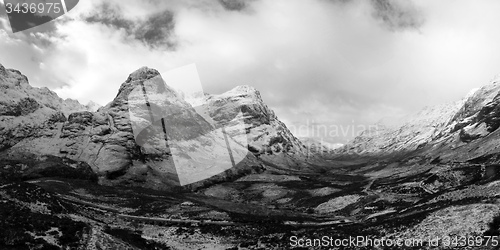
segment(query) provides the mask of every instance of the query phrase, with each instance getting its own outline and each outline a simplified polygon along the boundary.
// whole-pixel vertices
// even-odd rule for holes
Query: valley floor
[[[194,191],[158,191],[139,188],[97,185],[94,181],[57,177],[47,177],[13,181],[4,178],[0,184],[0,205],[1,227],[11,229],[0,233],[0,248],[5,249],[253,249],[368,249],[374,249],[372,240],[384,239],[383,244],[400,240],[421,240],[421,245],[380,247],[383,249],[493,249],[498,243],[498,228],[500,220],[500,174],[496,166],[467,163],[429,164],[408,161],[403,163],[363,162],[356,164],[340,164],[333,170],[308,173],[269,167],[263,173],[247,175],[234,181],[217,184]],[[361,240],[353,245],[344,240],[353,239]]]

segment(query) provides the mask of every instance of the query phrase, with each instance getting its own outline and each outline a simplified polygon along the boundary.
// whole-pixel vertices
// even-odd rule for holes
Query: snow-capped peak
[[[230,90],[224,93],[223,95],[237,96],[240,95],[259,95],[260,93],[254,87],[247,85],[239,85],[241,86],[237,86]]]

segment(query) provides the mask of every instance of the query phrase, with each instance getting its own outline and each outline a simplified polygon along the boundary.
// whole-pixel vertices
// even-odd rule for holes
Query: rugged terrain
[[[311,150],[304,146],[318,143],[304,143],[293,136],[252,87],[241,86],[220,95],[205,94],[195,108],[174,90],[162,85],[157,70],[142,68],[131,74],[121,86],[115,99],[95,112],[88,107],[60,99],[51,90],[32,88],[20,72],[1,67],[0,71],[0,86],[3,92],[0,122],[0,201],[1,227],[10,229],[0,232],[0,249],[330,249],[307,240],[320,239],[324,236],[339,239],[361,236],[377,239],[420,239],[423,243],[406,247],[379,247],[379,249],[444,249],[494,249],[494,242],[486,242],[489,236],[499,236],[500,216],[500,178],[497,146],[499,86],[494,81],[457,103],[427,109],[408,119],[402,127],[381,129],[379,135],[367,132],[333,154],[325,154],[322,146]],[[233,164],[229,160],[215,161],[227,156],[227,148],[221,142],[229,144],[235,159],[242,157],[240,162]],[[185,169],[179,169],[179,162],[189,158],[202,160]],[[154,90],[158,98],[147,99],[152,111],[146,108],[143,93]],[[211,177],[198,182],[192,169],[197,169]],[[376,249],[358,244],[337,249]],[[169,126],[162,131],[158,117],[165,117]],[[214,168],[206,167],[212,162],[222,163]],[[303,239],[300,244],[292,239]],[[438,246],[431,244],[437,238]]]

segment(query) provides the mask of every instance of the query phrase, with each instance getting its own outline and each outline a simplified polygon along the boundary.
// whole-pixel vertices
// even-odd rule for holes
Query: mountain
[[[485,155],[498,153],[496,145],[498,140],[497,129],[500,125],[498,121],[500,94],[500,84],[498,79],[480,88],[473,90],[460,101],[426,108],[417,113],[404,118],[401,126],[385,126],[379,123],[370,130],[363,131],[360,135],[334,153],[343,154],[375,155],[418,151],[426,157],[437,157],[441,159],[465,161]]]
[[[0,149],[6,149],[14,145],[25,138],[44,133],[45,128],[58,121],[65,121],[67,116],[73,112],[86,111],[87,107],[81,105],[78,101],[70,99],[63,100],[57,96],[57,94],[47,88],[36,88],[29,85],[27,76],[22,75],[19,71],[12,69],[7,69],[0,63]]]
[[[117,95],[112,102],[94,112],[88,111],[95,105],[77,106],[73,100],[63,100],[50,90],[30,87],[26,77],[16,70],[6,70],[2,68],[1,86],[7,86],[3,96],[5,111],[0,117],[3,149],[0,156],[6,158],[23,155],[49,155],[86,163],[97,173],[101,184],[122,184],[159,189],[188,185],[194,187],[248,173],[262,170],[265,163],[284,168],[296,168],[304,165],[304,147],[264,103],[258,91],[248,86],[240,86],[220,95],[204,95],[200,106],[193,107],[176,91],[164,83],[158,71],[144,67],[132,73],[120,87]]]
[[[254,88],[250,86],[238,86],[227,92],[219,95],[205,95],[206,100],[206,104],[202,105],[202,109],[206,109],[216,124],[227,124],[229,133],[233,130],[236,124],[229,122],[230,118],[236,116],[237,112],[242,112],[244,121],[249,151],[261,159],[278,165],[284,168],[303,168],[306,155],[305,147],[300,140],[295,137],[288,129],[284,123],[280,121],[273,111],[265,104],[259,92]]]

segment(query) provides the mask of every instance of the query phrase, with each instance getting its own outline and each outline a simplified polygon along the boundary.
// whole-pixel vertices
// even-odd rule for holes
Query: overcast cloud
[[[471,89],[482,86],[500,72],[500,31],[497,26],[500,21],[500,2],[495,0],[488,1],[444,0],[439,1],[353,0],[267,0],[233,1],[229,0],[183,1],[92,0],[82,1],[67,15],[40,27],[12,35],[4,9],[0,7],[0,63],[7,67],[19,69],[28,76],[32,85],[50,87],[62,97],[78,99],[83,103],[93,100],[104,105],[113,99],[120,85],[131,72],[142,66],[156,68],[161,72],[192,63],[196,64],[205,92],[220,93],[242,84],[248,84],[260,90],[264,100],[289,127],[295,128],[320,124],[344,129],[335,137],[333,133],[315,134],[332,142],[345,142],[361,129],[387,116],[397,116],[413,112],[425,106],[458,100]]]

